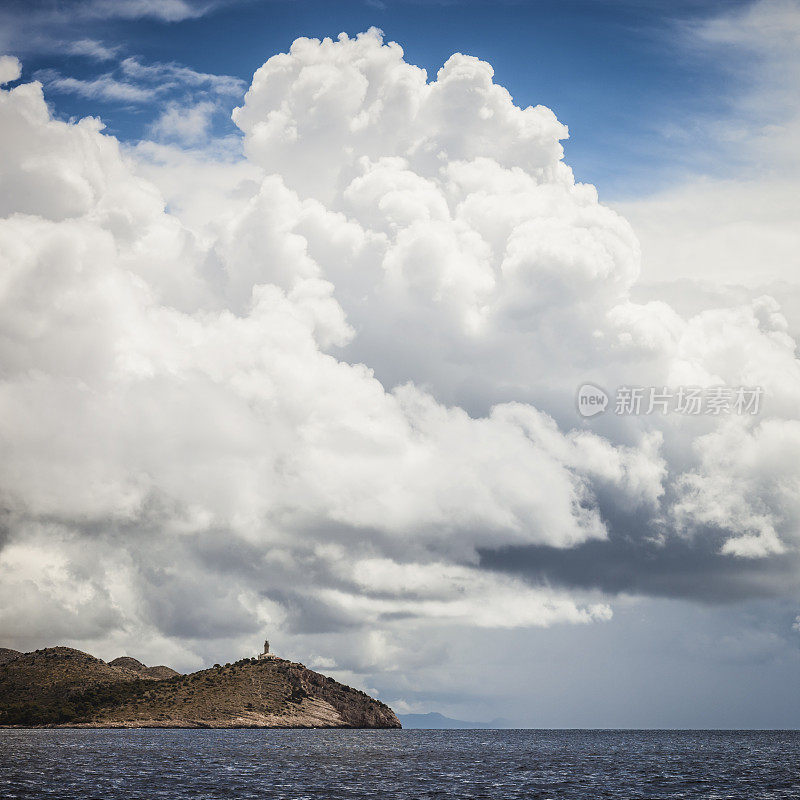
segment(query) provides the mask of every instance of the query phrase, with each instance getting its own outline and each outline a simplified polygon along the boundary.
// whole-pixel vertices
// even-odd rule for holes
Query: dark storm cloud
[[[736,602],[744,599],[787,596],[797,592],[800,561],[795,554],[746,559],[720,554],[718,549],[727,536],[717,531],[706,531],[704,536],[688,540],[673,537],[662,543],[638,536],[611,532],[608,541],[588,542],[567,550],[538,546],[527,546],[480,550],[480,563],[485,568],[522,576],[533,582],[574,589],[598,590],[611,595],[625,594],[689,599],[710,603]]]

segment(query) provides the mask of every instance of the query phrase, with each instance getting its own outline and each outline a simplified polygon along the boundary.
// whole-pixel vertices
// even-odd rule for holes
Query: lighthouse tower
[[[271,659],[276,658],[275,654],[270,653],[269,641],[265,639],[264,645],[264,649],[262,653],[258,654],[258,660]]]

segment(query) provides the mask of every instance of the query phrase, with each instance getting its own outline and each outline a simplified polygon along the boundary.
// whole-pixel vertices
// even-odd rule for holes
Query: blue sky
[[[18,34],[6,47],[24,57],[25,77],[37,75],[46,81],[51,70],[87,81],[109,72],[119,77],[118,60],[133,56],[144,64],[176,62],[203,73],[237,76],[247,86],[254,71],[272,54],[285,51],[297,36],[335,37],[341,30],[353,35],[375,25],[404,47],[407,60],[426,69],[431,79],[450,54],[461,51],[492,63],[496,82],[507,87],[519,106],[544,104],[571,128],[565,156],[579,180],[594,183],[608,201],[647,194],[683,179],[687,173],[719,174],[730,167],[708,122],[729,116],[739,95],[747,89],[745,68],[751,55],[734,47],[699,46],[691,31],[719,11],[719,3],[686,1],[667,4],[634,0],[505,2],[385,2],[306,0],[299,2],[226,2],[198,17],[172,21],[150,16],[121,19],[79,16],[48,22],[49,3],[39,4],[41,18],[29,10],[35,3],[8,6]],[[110,132],[126,142],[148,136],[147,127],[160,111],[157,103],[82,97],[51,86],[48,96],[60,116],[100,115]],[[81,55],[64,55],[71,43],[89,39],[109,48],[111,57],[102,61]],[[223,101],[214,126],[218,134],[235,132],[226,115],[240,99],[234,93]],[[162,104],[184,96],[182,87],[160,97]],[[727,13],[745,3],[725,3]]]

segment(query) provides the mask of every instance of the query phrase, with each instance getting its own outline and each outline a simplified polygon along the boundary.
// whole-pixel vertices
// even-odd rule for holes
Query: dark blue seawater
[[[538,798],[600,800],[604,798],[744,798],[800,798],[800,732],[556,731],[513,731],[191,730],[0,730],[0,798],[194,798],[283,798],[287,800],[363,798],[386,800],[393,798],[489,798],[499,800]]]

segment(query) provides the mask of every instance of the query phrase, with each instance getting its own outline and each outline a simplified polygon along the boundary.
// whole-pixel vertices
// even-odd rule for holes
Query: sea
[[[260,798],[296,800],[451,798],[505,800],[536,798],[599,800],[606,798],[717,798],[721,799],[800,798],[800,731],[434,730],[99,730],[77,729],[42,730],[0,729],[0,798],[79,798],[83,800],[129,798]]]

